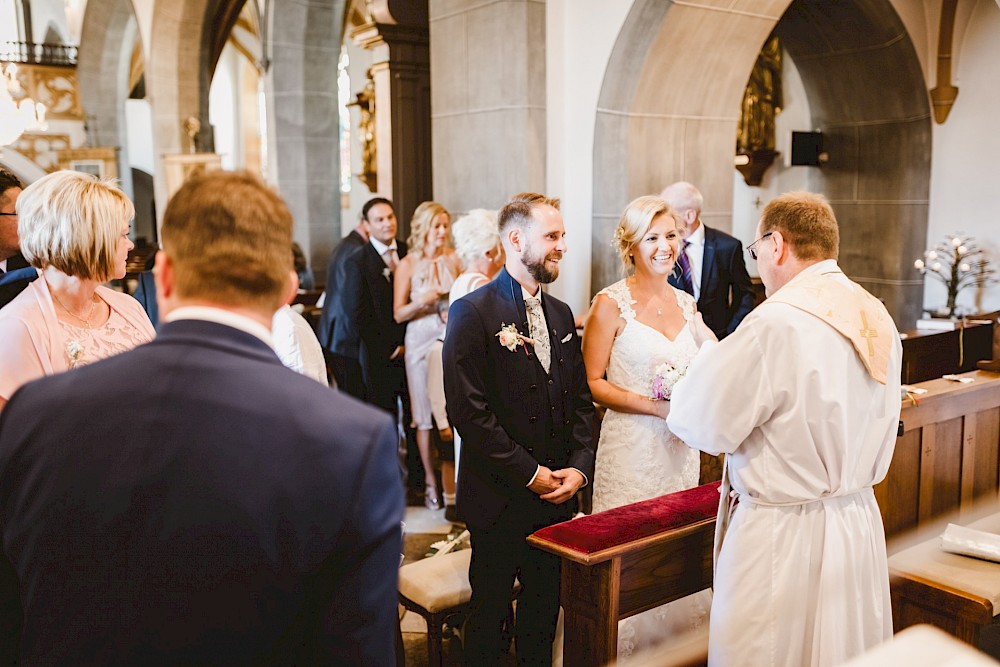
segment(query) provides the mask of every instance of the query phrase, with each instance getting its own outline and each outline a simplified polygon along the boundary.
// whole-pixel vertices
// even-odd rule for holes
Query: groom
[[[471,613],[465,630],[468,665],[496,664],[507,648],[501,638],[515,576],[523,587],[517,602],[516,653],[522,665],[549,665],[559,604],[559,562],[555,557],[529,548],[524,539],[539,528],[570,518],[576,505],[570,501],[593,475],[592,419],[594,411],[572,313],[567,305],[541,291],[540,284],[554,282],[566,246],[564,224],[556,200],[527,192],[513,197],[499,212],[498,225],[507,260],[504,270],[489,284],[452,304],[443,354],[447,405],[452,424],[463,437],[457,493],[458,511],[467,523],[473,543],[469,576],[472,588]]]

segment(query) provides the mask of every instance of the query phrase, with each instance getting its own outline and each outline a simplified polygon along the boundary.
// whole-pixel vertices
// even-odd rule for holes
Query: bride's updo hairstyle
[[[626,275],[634,272],[635,266],[634,259],[631,255],[633,247],[639,242],[649,229],[654,219],[663,214],[668,214],[676,220],[677,216],[664,199],[658,196],[649,195],[638,197],[629,203],[621,217],[615,230],[612,245],[618,252]]]

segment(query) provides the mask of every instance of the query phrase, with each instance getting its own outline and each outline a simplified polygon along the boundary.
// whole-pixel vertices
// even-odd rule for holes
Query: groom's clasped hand
[[[538,495],[541,499],[556,505],[561,504],[573,498],[576,492],[584,483],[584,479],[580,472],[572,468],[553,470],[540,465],[535,478],[529,486],[529,490]]]

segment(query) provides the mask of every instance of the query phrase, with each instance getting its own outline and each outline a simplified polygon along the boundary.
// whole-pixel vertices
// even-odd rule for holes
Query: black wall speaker
[[[821,162],[820,156],[823,151],[823,136],[821,132],[804,132],[792,131],[792,138],[791,161],[792,166],[800,165],[809,166],[820,166]]]

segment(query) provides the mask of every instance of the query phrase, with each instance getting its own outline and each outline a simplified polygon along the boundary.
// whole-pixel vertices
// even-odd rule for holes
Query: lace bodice
[[[690,328],[695,312],[695,302],[690,295],[676,288],[672,289],[688,325],[683,327],[673,342],[659,331],[637,320],[633,306],[635,302],[624,279],[599,292],[611,298],[617,304],[625,326],[613,345],[606,377],[612,384],[642,395],[650,396],[656,367],[667,362],[678,368],[686,368],[697,351]]]
[[[112,307],[109,318],[103,326],[92,329],[77,326],[60,320],[59,323],[64,344],[63,348],[70,368],[82,366],[124,352],[150,340],[145,336]]]

